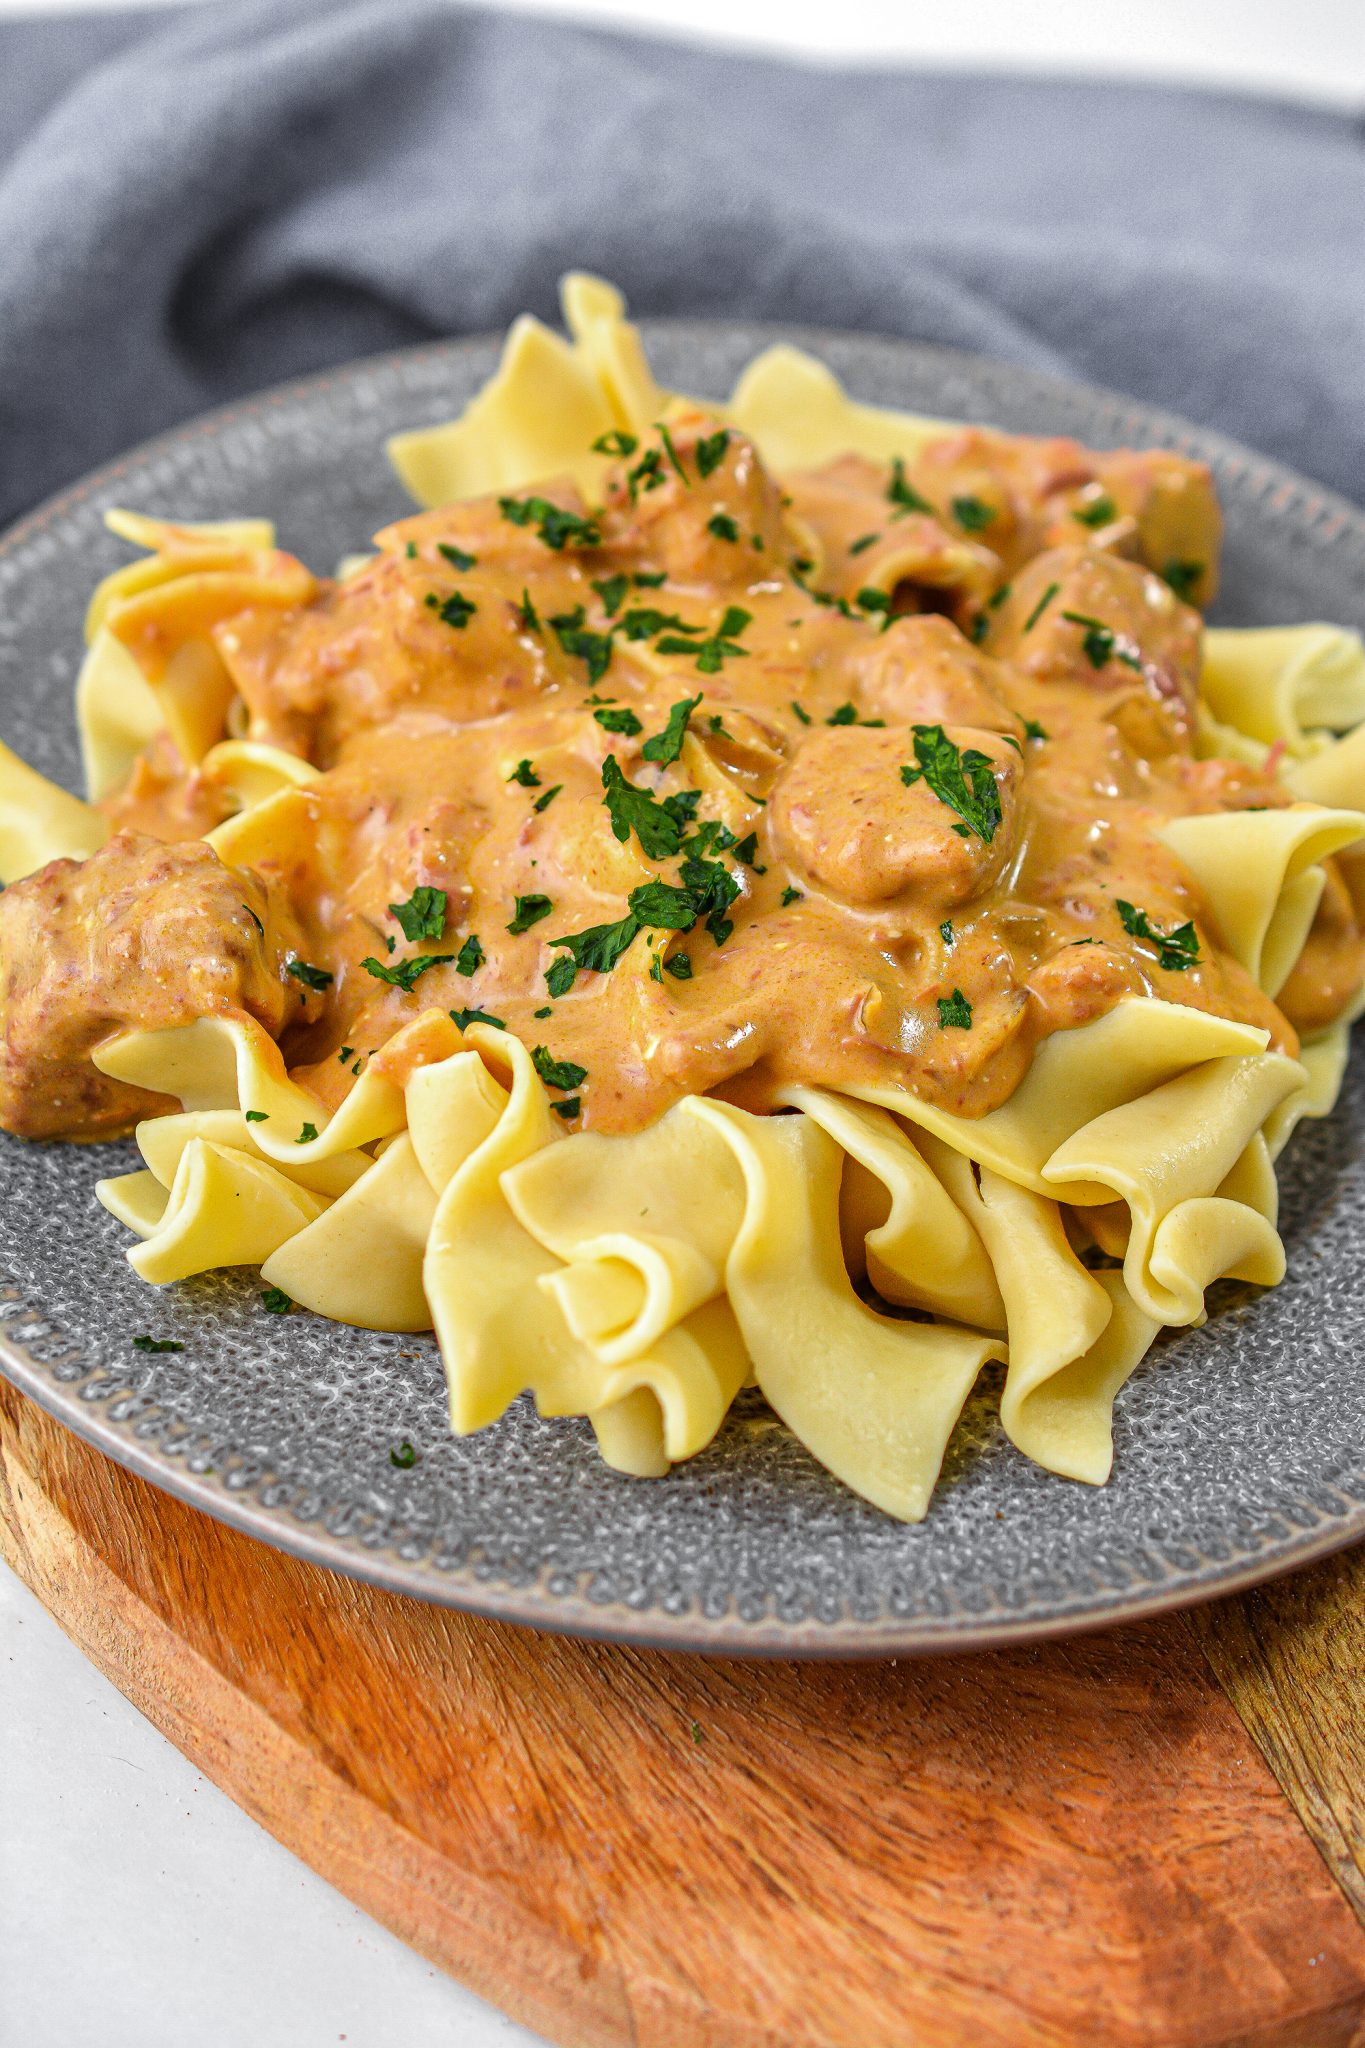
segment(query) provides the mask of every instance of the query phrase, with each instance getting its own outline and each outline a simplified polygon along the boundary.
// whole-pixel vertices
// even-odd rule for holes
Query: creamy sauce
[[[1201,622],[1156,569],[1202,600],[1213,590],[1219,523],[1206,472],[1169,454],[1093,456],[1071,444],[962,432],[896,473],[854,457],[780,487],[742,436],[697,417],[678,423],[653,473],[626,459],[588,536],[474,500],[404,521],[381,534],[374,563],[292,607],[254,607],[213,627],[243,706],[238,728],[319,766],[309,829],[256,869],[263,960],[287,998],[281,1020],[257,992],[248,1005],[279,1034],[289,1067],[333,1104],[396,1029],[428,1007],[481,1011],[587,1076],[557,1092],[579,1105],[568,1126],[636,1130],[685,1093],[712,1092],[761,1111],[790,1083],[900,1085],[967,1117],[1007,1099],[1043,1036],[1096,1018],[1126,994],[1151,994],[1264,1026],[1283,1050],[1345,1000],[1365,964],[1356,908],[1334,868],[1304,964],[1276,1007],[1230,956],[1188,873],[1154,835],[1165,817],[1288,802],[1274,777],[1191,752]],[[223,802],[160,741],[107,806],[117,827],[170,840],[200,834],[223,815]],[[689,851],[713,890],[691,930],[666,930],[646,916],[609,971],[569,972],[558,939],[621,921],[642,885],[689,886]],[[603,766],[648,797],[646,833],[673,797],[676,852],[614,834]],[[172,974],[100,1014],[148,1024],[179,1020]],[[409,940],[391,909],[422,889],[445,893],[439,934]],[[919,741],[968,776],[967,818],[944,799],[941,772],[915,774]],[[420,954],[453,956],[396,988],[363,963],[401,972]],[[315,993],[287,974],[291,955],[333,978]],[[692,698],[678,759],[656,740]],[[21,1074],[0,1107],[11,1128],[24,1128]],[[542,498],[581,520],[588,511],[566,485]],[[140,841],[118,837],[88,867],[130,858]],[[110,1097],[74,1125],[118,1120]]]

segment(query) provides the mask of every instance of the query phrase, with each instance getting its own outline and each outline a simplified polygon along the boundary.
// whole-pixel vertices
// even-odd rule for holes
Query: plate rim
[[[1138,1590],[1120,1588],[1098,1598],[1081,1593],[1051,1614],[997,1612],[971,1625],[958,1616],[805,1621],[745,1620],[731,1605],[723,1615],[635,1608],[619,1597],[598,1602],[579,1592],[555,1592],[541,1579],[524,1586],[481,1577],[469,1563],[445,1573],[431,1564],[406,1563],[393,1547],[345,1541],[287,1508],[277,1511],[207,1472],[196,1472],[165,1443],[140,1441],[107,1421],[103,1412],[0,1327],[0,1372],[41,1410],[135,1475],[210,1517],[309,1564],[407,1598],[546,1632],[655,1650],[806,1660],[979,1653],[1122,1626],[1245,1591],[1365,1539],[1365,1499],[1355,1500],[1330,1478],[1316,1483],[1334,1502],[1321,1523],[1277,1542],[1272,1556],[1243,1555],[1221,1568],[1209,1563]],[[1146,438],[1240,467],[1269,490],[1293,493],[1313,527],[1365,531],[1365,514],[1341,494],[1221,433],[1112,389],[985,355],[873,331],[776,322],[660,318],[638,321],[645,342],[727,330],[820,350],[862,343],[903,352],[944,373],[979,378],[1004,374],[1017,391],[1104,406],[1132,416]],[[502,344],[502,333],[479,333],[380,352],[251,393],[189,418],[131,447],[47,497],[0,533],[0,560],[140,464],[274,408],[317,400],[335,385],[486,353]]]

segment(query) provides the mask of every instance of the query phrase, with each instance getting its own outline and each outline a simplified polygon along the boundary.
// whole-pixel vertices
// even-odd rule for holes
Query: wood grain
[[[717,1663],[549,1638],[417,1605],[306,1566],[198,1515],[91,1452],[9,1389],[0,1387],[0,1547],[75,1639],[178,1746],[291,1849],[437,1964],[567,2048],[1326,2048],[1365,2041],[1365,1930],[1213,1677],[1200,1635],[1181,1617],[1034,1651],[870,1666]],[[1299,1737],[1302,1769],[1350,1775],[1350,1752],[1311,1715]],[[1246,1687],[1287,1683],[1263,1645]],[[1336,1792],[1327,1800],[1353,1866],[1356,1847]],[[1324,1625],[1323,1672],[1335,1671],[1338,1638]]]

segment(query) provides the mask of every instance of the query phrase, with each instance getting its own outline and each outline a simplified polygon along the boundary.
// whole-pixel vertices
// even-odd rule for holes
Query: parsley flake
[[[576,1095],[551,1104],[552,1110],[566,1122],[579,1114],[581,1107],[581,1099]]]
[[[588,1069],[574,1062],[565,1060],[556,1060],[545,1046],[537,1045],[532,1050],[531,1056],[538,1076],[547,1087],[566,1092],[578,1087],[588,1078]]]
[[[360,965],[375,978],[406,993],[412,992],[416,982],[428,969],[452,962],[454,955],[421,955],[400,963],[396,966],[388,966],[371,956],[365,956]]]
[[[737,543],[740,537],[740,530],[737,522],[729,513],[717,512],[707,521],[707,530],[716,538],[731,543]]]
[[[298,1136],[295,1140],[296,1144],[307,1144],[315,1142],[319,1135],[317,1127],[310,1121],[305,1121],[302,1125]]]
[[[791,700],[790,708],[799,721],[804,725],[809,726],[812,722],[811,716],[797,700]]]
[[[335,976],[329,971],[298,959],[291,959],[286,964],[286,973],[310,989],[316,991],[324,991],[331,986]]]
[[[602,678],[610,664],[613,643],[610,635],[588,630],[584,628],[585,610],[581,604],[571,611],[551,616],[549,621],[565,654],[583,659],[587,666],[590,683],[595,686]]]
[[[621,429],[612,429],[599,436],[591,444],[593,451],[610,457],[627,458],[634,454],[639,444],[636,436]]]
[[[730,438],[729,430],[722,428],[710,435],[699,439],[694,449],[699,476],[704,480],[711,475],[723,460]]]
[[[447,892],[442,889],[419,884],[408,899],[400,904],[392,903],[388,905],[389,912],[399,923],[406,938],[413,942],[425,938],[439,938],[444,930],[447,914]]]
[[[787,907],[798,901],[804,900],[803,892],[795,887],[790,885],[783,889],[781,900],[781,907]]]
[[[939,1029],[944,1030],[951,1028],[970,1029],[972,1024],[972,1007],[959,988],[954,988],[951,998],[937,998],[937,1007],[939,1018]]]
[[[663,962],[664,970],[678,980],[690,980],[693,974],[692,964],[689,956],[684,951],[668,955]]]
[[[522,632],[540,634],[542,630],[540,619],[528,590],[523,586],[521,603],[514,606]]]
[[[912,729],[917,766],[902,765],[900,772],[903,784],[908,788],[923,779],[934,795],[962,819],[968,829],[990,844],[1002,819],[1000,796],[988,757],[975,748],[962,752],[947,736],[941,725],[915,725]]]
[[[260,1299],[264,1309],[273,1314],[288,1314],[296,1304],[283,1289],[273,1286],[263,1290]]]
[[[665,729],[646,740],[642,749],[643,758],[657,764],[666,765],[676,760],[681,753],[689,719],[702,700],[702,693],[694,697],[679,700],[671,706]]]
[[[878,532],[870,532],[861,536],[849,545],[848,552],[850,556],[858,556],[874,545],[880,540],[881,536]]]
[[[513,919],[507,924],[506,929],[510,935],[521,935],[552,912],[553,906],[551,898],[543,893],[532,892],[515,896]]]
[[[1045,741],[1049,736],[1046,730],[1038,721],[1025,717],[1022,721],[1026,739],[1030,741]]]
[[[563,784],[550,786],[540,797],[536,799],[532,807],[533,811],[537,813],[543,813],[563,788]]]
[[[953,514],[960,526],[967,532],[979,532],[991,525],[997,516],[996,508],[976,496],[968,494],[954,497],[951,502]]]
[[[657,651],[664,654],[675,653],[694,659],[698,670],[705,674],[719,673],[726,658],[747,657],[748,650],[738,644],[738,638],[751,622],[752,614],[741,606],[727,606],[716,632],[698,644],[667,634],[656,642]]]
[[[893,459],[891,479],[887,491],[887,498],[897,508],[893,516],[898,518],[910,513],[934,516],[934,507],[907,481],[903,459],[898,456]]]
[[[1093,531],[1113,522],[1119,516],[1116,504],[1108,494],[1103,494],[1089,502],[1073,508],[1072,517],[1079,523]]]
[[[265,935],[265,930],[262,921],[250,905],[243,903],[241,907],[245,910],[248,916],[256,927],[258,932],[263,939]]]
[[[244,1112],[245,1120],[249,1123],[267,1121],[269,1117],[268,1113],[255,1110],[248,1110]]]
[[[952,947],[955,943],[955,937],[954,928],[951,920],[946,920],[941,923],[939,928],[940,936],[946,946]]]
[[[1204,573],[1204,564],[1198,561],[1184,560],[1171,560],[1166,563],[1161,573],[1164,579],[1177,598],[1186,603],[1192,603],[1194,593]]]
[[[555,961],[546,974],[546,986],[551,996],[557,998],[571,990],[578,971],[610,972],[638,935],[642,927],[638,919],[631,913],[615,923],[593,926],[577,934],[567,935],[550,941],[551,945],[566,948],[565,957]]]
[[[132,1347],[140,1352],[159,1355],[182,1352],[185,1347],[181,1341],[166,1339],[159,1339],[143,1334],[132,1338]]]
[[[472,1023],[482,1023],[497,1029],[506,1030],[505,1021],[481,1009],[469,1007],[448,1012],[452,1020],[461,1032],[466,1031]]]
[[[1060,591],[1060,583],[1053,582],[1048,585],[1026,621],[1022,630],[1025,634],[1031,631],[1038,622],[1047,608]]]
[[[626,844],[633,829],[647,857],[653,860],[669,859],[679,851],[684,830],[699,799],[699,792],[683,792],[659,802],[646,790],[632,783],[624,776],[615,757],[608,754],[601,767],[604,799],[614,835],[619,843]]]
[[[455,959],[455,966],[457,973],[466,978],[470,977],[485,963],[486,955],[477,934],[470,934],[464,941]]]
[[[598,595],[609,618],[614,617],[619,610],[629,588],[629,579],[623,572],[609,577],[592,580],[591,587]]]
[[[428,593],[425,601],[428,607],[436,611],[443,622],[458,630],[463,630],[477,610],[475,603],[456,591],[443,601],[437,593]]]
[[[608,732],[633,738],[643,730],[642,723],[634,711],[626,707],[613,708],[599,708],[592,713],[596,721]]]
[[[601,527],[594,518],[577,515],[540,496],[518,499],[503,495],[498,501],[502,517],[522,528],[534,525],[539,539],[552,551],[563,551],[566,546],[592,548],[601,545]]]
[[[528,789],[541,787],[541,778],[535,773],[530,758],[522,758],[508,776],[507,781]]]
[[[1116,899],[1116,907],[1125,931],[1134,937],[1146,940],[1156,947],[1158,964],[1164,970],[1174,972],[1184,971],[1200,961],[1198,937],[1193,922],[1188,921],[1164,935],[1152,925],[1146,912],[1122,899]]]
[[[396,1469],[407,1470],[414,1468],[419,1455],[409,1440],[403,1439],[397,1447],[391,1447],[389,1451],[390,1462]]]
[[[437,552],[461,572],[466,572],[476,567],[477,557],[451,543],[437,542]]]

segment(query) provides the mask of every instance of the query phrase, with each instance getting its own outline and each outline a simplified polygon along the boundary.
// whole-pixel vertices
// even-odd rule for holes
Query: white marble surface
[[[519,2048],[535,2039],[441,1976],[331,1890],[232,1806],[91,1667],[20,1584],[0,1569],[0,2048],[331,2048]],[[853,60],[873,58],[1079,70],[1266,87],[1365,109],[1365,0],[1106,0],[974,0],[971,8],[933,0],[706,0],[501,0],[501,4]],[[105,0],[0,0],[0,17],[103,4]]]

